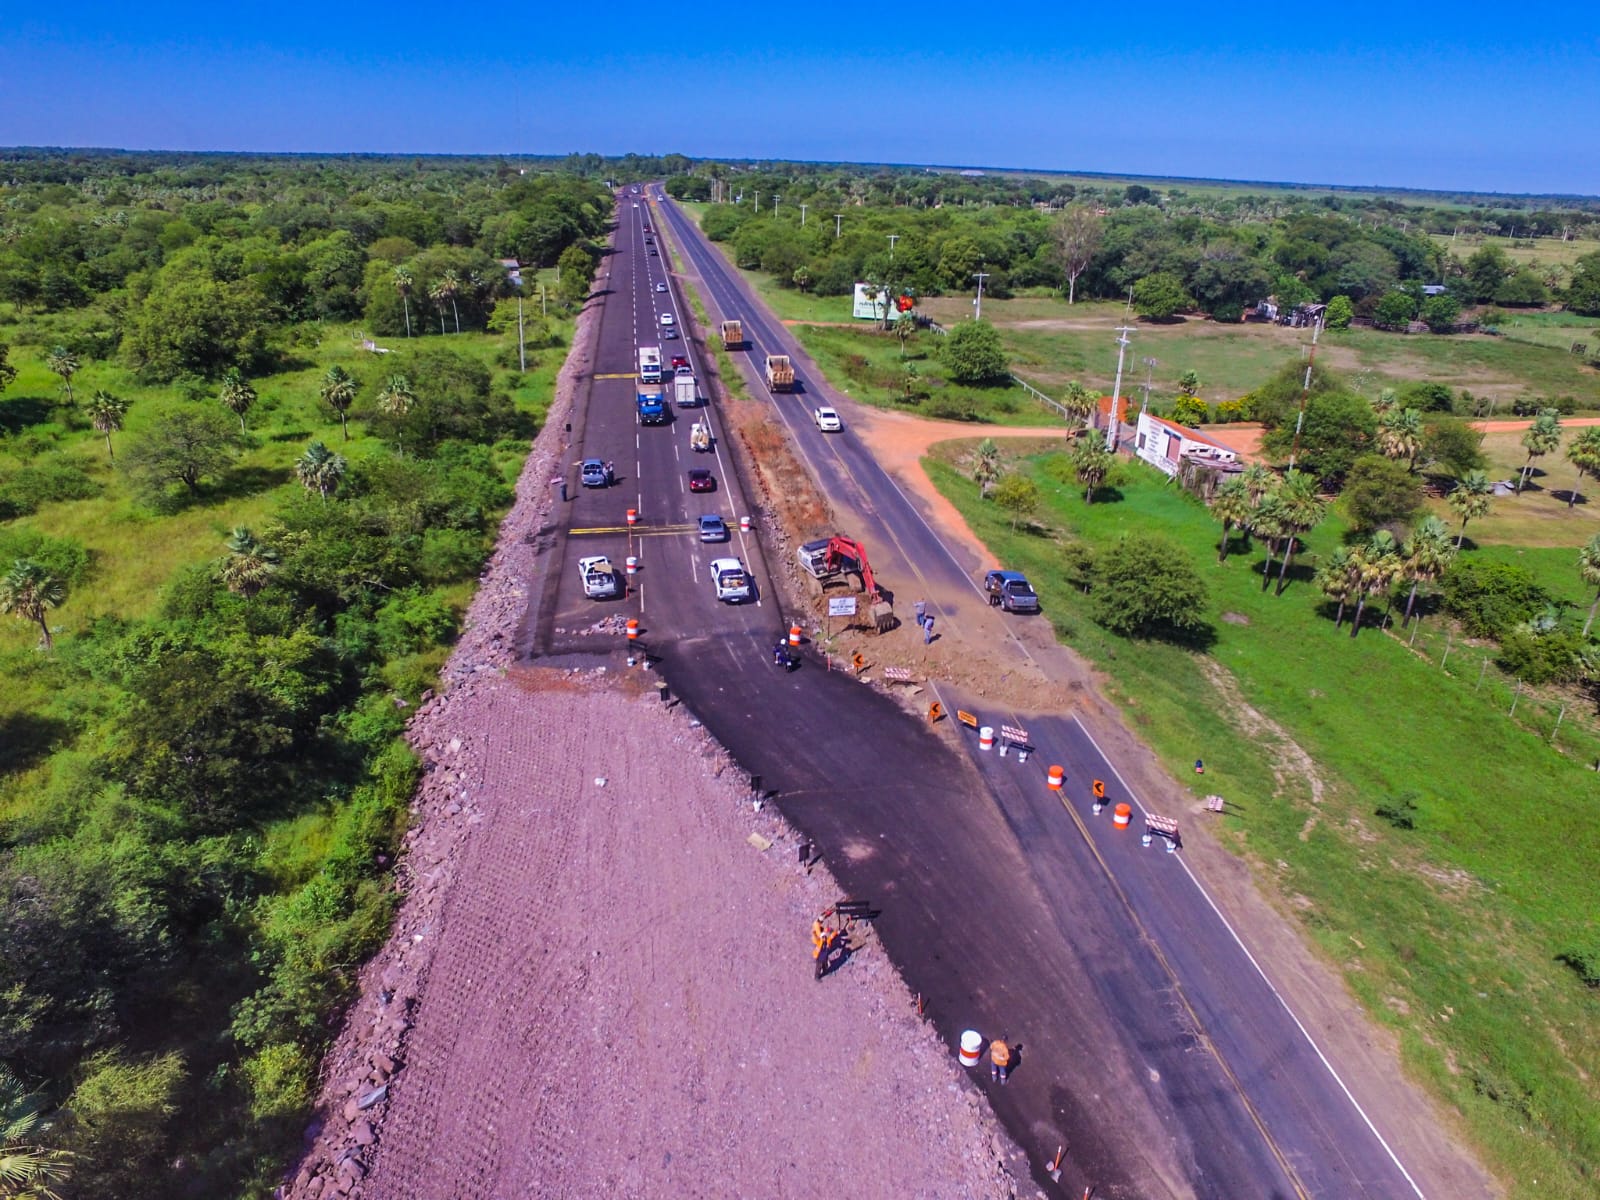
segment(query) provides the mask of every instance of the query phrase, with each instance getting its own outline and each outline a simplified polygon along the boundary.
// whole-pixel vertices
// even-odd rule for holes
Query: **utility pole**
[[[895,245],[901,235],[889,234],[891,235],[887,235],[890,245],[890,251],[891,261],[893,261]]]
[[[974,302],[975,310],[975,320],[981,320],[981,305],[983,286],[983,281],[989,277],[989,273],[985,272],[977,272],[972,275],[977,281],[977,295]]]
[[[1323,320],[1320,316],[1315,325],[1304,379],[1301,399],[1288,466],[1289,472],[1294,470],[1308,399],[1317,344],[1323,324]]]
[[[802,228],[804,228],[806,223],[806,216],[809,205],[802,203],[799,205],[802,216]]]
[[[1154,366],[1159,364],[1156,358],[1147,356],[1142,360],[1147,369],[1147,376],[1146,383],[1142,386],[1143,398],[1141,406],[1141,415],[1147,412],[1150,393],[1153,387],[1152,379]]]
[[[781,196],[774,194],[773,199],[773,215],[776,216],[779,203],[781,200]]]
[[[836,214],[836,240],[841,236],[841,228],[842,214]]]
[[[1127,335],[1134,331],[1132,327],[1123,326],[1116,329],[1119,335],[1117,342],[1119,348],[1117,369],[1113,392],[1110,421],[1106,438],[1106,449],[1115,453],[1120,435],[1120,391],[1123,373],[1125,351],[1131,343]]]
[[[755,191],[754,196],[754,212],[759,213],[759,199],[760,195],[759,191]]]
[[[520,280],[517,285],[518,328],[519,364],[521,373],[526,373],[526,364],[523,317],[523,301]]]

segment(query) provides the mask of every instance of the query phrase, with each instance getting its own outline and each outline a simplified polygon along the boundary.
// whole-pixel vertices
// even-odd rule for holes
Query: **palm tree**
[[[56,346],[46,354],[45,363],[48,369],[59,376],[69,404],[75,404],[71,381],[72,377],[80,368],[79,360],[66,347]]]
[[[1451,543],[1446,524],[1438,517],[1430,515],[1423,519],[1407,544],[1404,553],[1404,574],[1411,582],[1402,627],[1409,626],[1419,585],[1439,578],[1448,567],[1457,551]]]
[[[1070,416],[1085,421],[1085,428],[1093,428],[1092,418],[1097,406],[1096,397],[1092,391],[1076,381],[1071,381],[1065,386],[1062,404]]]
[[[1520,443],[1528,452],[1528,457],[1521,471],[1515,493],[1520,496],[1535,459],[1554,451],[1559,445],[1561,435],[1559,412],[1554,409],[1541,410],[1530,427],[1524,433]]]
[[[1263,498],[1275,490],[1279,483],[1279,478],[1266,464],[1254,463],[1247,467],[1240,477],[1249,495],[1252,507],[1259,506]]]
[[[296,475],[306,489],[319,491],[324,505],[330,492],[337,490],[347,472],[347,463],[343,457],[333,453],[321,441],[313,441],[296,464]]]
[[[221,564],[221,579],[228,590],[249,600],[264,589],[278,568],[279,558],[277,551],[259,541],[248,528],[238,527],[233,530],[226,544],[230,555]]]
[[[1263,574],[1261,589],[1264,593],[1270,581],[1270,568],[1275,560],[1279,543],[1286,533],[1285,514],[1276,490],[1263,496],[1250,517],[1250,529],[1252,534],[1263,541],[1267,548],[1262,570]]]
[[[88,411],[93,428],[104,435],[109,455],[114,463],[114,451],[111,439],[111,433],[123,430],[124,417],[128,408],[128,402],[104,390],[95,390]]]
[[[1277,495],[1281,522],[1285,539],[1285,548],[1274,595],[1281,595],[1286,586],[1286,575],[1298,538],[1319,524],[1327,514],[1327,504],[1317,493],[1314,479],[1301,472],[1291,471],[1284,479]]]
[[[1581,431],[1569,446],[1566,455],[1569,462],[1577,468],[1579,483],[1587,475],[1600,477],[1600,427],[1592,427]],[[1569,509],[1574,505],[1578,494],[1576,484],[1569,494]]]
[[[1455,544],[1458,551],[1462,546],[1466,527],[1470,520],[1486,516],[1492,507],[1493,486],[1484,471],[1476,470],[1469,472],[1458,481],[1457,486],[1448,496],[1447,501],[1456,514],[1462,518],[1462,525]]]
[[[1381,453],[1392,459],[1406,459],[1411,470],[1415,470],[1416,460],[1423,447],[1424,432],[1421,414],[1415,409],[1392,409],[1381,417],[1378,428],[1378,446]]]
[[[1388,588],[1401,570],[1399,546],[1392,534],[1386,530],[1378,530],[1366,545],[1358,548],[1352,554],[1352,567],[1355,578],[1357,606],[1353,619],[1351,637],[1357,637],[1367,600],[1373,595]]]
[[[441,304],[441,324],[442,322],[442,303],[446,298],[450,301],[455,320],[456,332],[460,333],[459,311],[455,300],[462,286],[459,276],[452,270],[446,270],[439,278],[431,292],[432,297]]]
[[[414,285],[414,276],[410,268],[398,264],[393,271],[393,281],[396,288],[402,298],[405,316],[406,332],[408,339],[412,336],[412,330],[409,309],[409,297]]]
[[[1226,560],[1233,528],[1246,528],[1254,511],[1254,506],[1242,476],[1236,475],[1226,480],[1217,490],[1212,499],[1210,507],[1213,518],[1222,521],[1222,536],[1219,546],[1219,564]]]
[[[1319,568],[1316,579],[1317,587],[1329,599],[1337,602],[1336,630],[1341,627],[1345,609],[1355,589],[1355,561],[1351,551],[1345,547],[1340,547],[1331,554]]]
[[[358,393],[358,380],[336,363],[328,369],[319,393],[323,401],[329,405],[340,418],[344,440],[348,442],[347,414]]]
[[[980,486],[980,497],[986,499],[991,489],[1001,476],[1002,470],[1002,456],[993,438],[984,438],[972,456],[972,479]]]
[[[401,373],[391,376],[382,390],[378,393],[377,400],[380,410],[397,421],[397,444],[403,458],[403,441],[399,430],[398,423],[403,422],[414,404],[416,397],[406,376]]]
[[[43,646],[47,651],[53,649],[53,640],[46,618],[48,612],[64,603],[67,593],[66,583],[43,566],[28,559],[17,559],[10,570],[0,582],[0,613],[12,613],[21,619],[35,622],[40,626]]]
[[[1094,492],[1106,478],[1115,462],[1115,456],[1097,437],[1081,438],[1071,456],[1078,481],[1084,484],[1086,503],[1092,504]]]
[[[237,415],[240,421],[241,431],[246,430],[245,417],[256,401],[257,395],[253,387],[236,366],[227,370],[222,379],[219,397],[224,406]]]
[[[50,1185],[66,1178],[71,1156],[68,1152],[41,1146],[36,1139],[45,1128],[40,1111],[40,1096],[26,1091],[20,1080],[7,1068],[0,1066],[0,1195],[10,1200],[61,1200]]]
[[[1596,599],[1592,604],[1582,632],[1584,637],[1588,636],[1596,616],[1596,609],[1600,607],[1600,534],[1596,534],[1580,549],[1578,559],[1580,576],[1586,584],[1597,589]]]

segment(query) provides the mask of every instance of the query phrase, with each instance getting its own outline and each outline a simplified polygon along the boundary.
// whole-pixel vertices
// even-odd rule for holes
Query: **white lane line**
[[[1180,855],[1175,855],[1179,865],[1219,920],[1334,1080],[1373,1135],[1420,1200],[1425,1200],[1424,1194],[1349,1088],[1280,992],[1201,882]],[[1146,817],[1150,812],[1120,774],[1114,763],[1079,719],[1071,718],[1104,761],[1127,795]]]

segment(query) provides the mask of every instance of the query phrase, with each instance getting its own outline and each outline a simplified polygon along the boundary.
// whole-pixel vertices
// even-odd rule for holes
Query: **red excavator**
[[[864,546],[855,540],[836,535],[830,538],[817,574],[819,578],[850,572],[858,573],[870,605],[870,614],[873,626],[879,632],[886,632],[894,627],[895,621],[892,605],[877,584]]]

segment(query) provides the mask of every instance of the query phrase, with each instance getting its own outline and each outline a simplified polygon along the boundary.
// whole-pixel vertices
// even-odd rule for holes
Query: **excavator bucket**
[[[870,612],[876,632],[883,633],[891,631],[898,623],[891,604],[881,600],[871,606]]]

